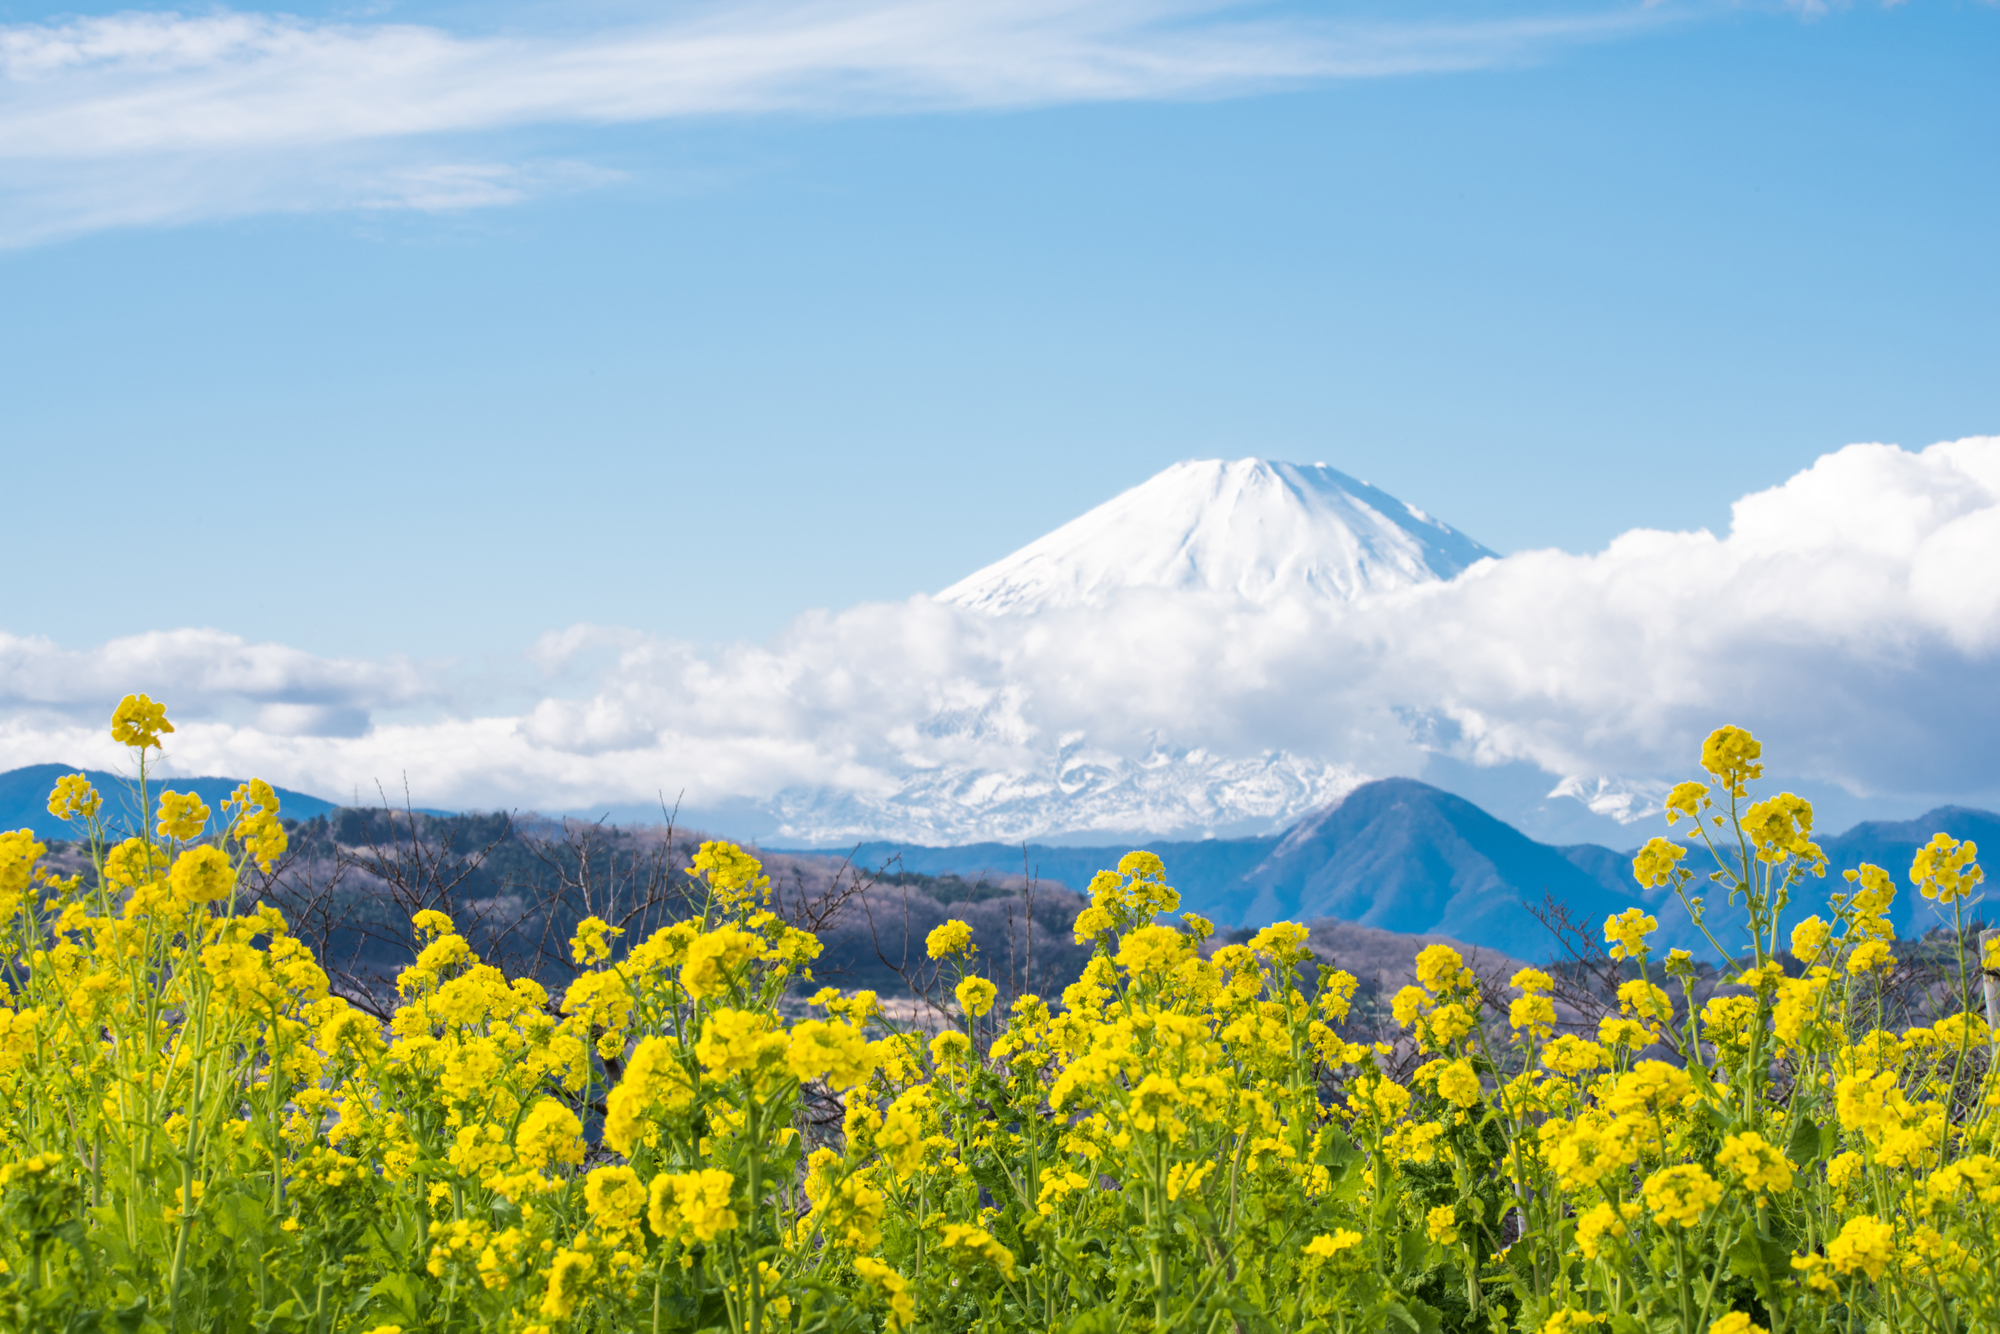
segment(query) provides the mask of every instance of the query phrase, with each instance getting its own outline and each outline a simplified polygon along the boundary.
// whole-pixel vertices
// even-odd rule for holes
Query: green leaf
[[[1443,1318],[1442,1313],[1418,1299],[1405,1297],[1401,1302],[1391,1303],[1386,1307],[1386,1313],[1394,1316],[1417,1334],[1443,1334]]]
[[[1348,1162],[1362,1156],[1342,1127],[1329,1124],[1323,1132],[1320,1145],[1315,1155],[1315,1162],[1332,1167],[1344,1167]]]
[[[1416,1317],[1397,1302],[1389,1302],[1380,1307],[1381,1313],[1397,1320],[1407,1329],[1421,1333],[1421,1327]]]
[[[1782,1281],[1789,1276],[1791,1251],[1787,1247],[1758,1235],[1753,1225],[1746,1225],[1742,1235],[1729,1247],[1728,1254],[1731,1271],[1739,1277],[1754,1281],[1760,1280],[1767,1285]]]
[[[369,1289],[368,1296],[388,1299],[411,1324],[421,1323],[423,1304],[421,1286],[413,1276],[407,1273],[396,1272],[386,1275]]]
[[[1823,1147],[1827,1143],[1823,1129],[1809,1118],[1802,1118],[1792,1133],[1787,1149],[1787,1155],[1796,1167],[1807,1168],[1824,1157]]]
[[[1434,1247],[1427,1237],[1415,1228],[1406,1228],[1402,1234],[1398,1249],[1398,1270],[1411,1275],[1420,1274],[1429,1268],[1433,1260]]]

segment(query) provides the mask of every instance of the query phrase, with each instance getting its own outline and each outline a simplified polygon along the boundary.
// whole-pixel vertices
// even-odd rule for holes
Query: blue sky
[[[1432,62],[1474,66],[1358,78],[1262,74],[1110,96],[1031,91],[1017,105],[865,87],[744,93],[747,108],[597,121],[562,110],[442,133],[376,128],[338,142],[114,151],[58,125],[35,156],[1,155],[0,350],[14,491],[39,496],[0,538],[10,564],[49,575],[14,587],[4,629],[80,644],[143,629],[205,624],[330,654],[499,655],[573,621],[610,622],[707,642],[769,635],[799,611],[938,588],[1181,457],[1255,454],[1330,462],[1423,506],[1503,551],[1548,545],[1588,551],[1631,526],[1723,526],[1730,502],[1855,439],[1924,444],[2000,425],[2000,247],[1995,246],[2000,7],[1920,1],[1816,11],[1750,6],[1189,9],[1167,24],[1198,47],[1253,22],[1283,50],[1337,25],[1475,25]],[[586,41],[697,12],[726,29],[781,10],[389,6],[315,15],[352,33],[431,24],[448,40]],[[18,55],[0,116],[20,124],[105,91],[19,66],[19,45],[75,11],[0,6]],[[425,192],[468,207],[383,207],[390,178],[421,204]],[[133,576],[133,550],[172,553],[174,574]],[[1503,34],[1549,18],[1581,29],[1552,41]],[[226,54],[183,72],[192,84],[241,72]],[[1021,8],[1060,40],[1071,7]],[[1111,17],[1111,46],[1153,31]]]
[[[60,10],[0,1],[0,386],[10,497],[0,554],[17,574],[0,615],[0,763],[104,763],[103,710],[134,687],[173,702],[182,771],[249,773],[337,797],[407,776],[420,803],[579,809],[685,791],[699,806],[886,829],[909,808],[1040,775],[1080,747],[1172,786],[1283,781],[1292,812],[1364,775],[1425,774],[1548,836],[1621,838],[1723,719],[1751,725],[1847,818],[2000,800],[1979,758],[2000,742],[2000,245],[2000,3],[1231,5],[1200,0],[767,0],[751,3]],[[1244,623],[1130,608],[1067,626],[997,626],[921,599],[1179,460],[1253,455],[1332,463],[1511,553],[1489,576],[1370,610]]]

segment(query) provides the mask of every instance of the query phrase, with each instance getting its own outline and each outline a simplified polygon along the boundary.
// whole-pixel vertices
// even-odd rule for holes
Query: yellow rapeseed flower
[[[1648,1208],[1657,1219],[1687,1228],[1696,1226],[1707,1209],[1718,1203],[1722,1197],[1722,1187],[1698,1164],[1680,1164],[1655,1171],[1643,1183],[1642,1192]]]
[[[211,845],[184,849],[175,860],[169,878],[174,895],[185,903],[196,904],[215,902],[228,897],[234,889],[236,881],[236,868],[227,854]]]
[[[1278,922],[1264,928],[1255,934],[1249,943],[1249,948],[1253,953],[1267,957],[1282,966],[1295,966],[1311,956],[1308,945],[1309,931],[1304,925],[1292,922]]]
[[[624,933],[623,928],[614,927],[599,917],[589,916],[579,921],[571,941],[572,959],[576,964],[593,965],[609,958],[611,951],[611,941]]]
[[[32,830],[25,828],[0,834],[0,912],[10,919],[19,906],[22,897],[41,875],[35,865],[47,852],[47,846],[36,841]]]
[[[1909,873],[1911,883],[1917,886],[1923,897],[1947,906],[1973,893],[1983,880],[1983,871],[1976,865],[1977,845],[1969,840],[1962,844],[1940,831],[1915,855]]]
[[[1747,795],[1746,783],[1762,778],[1761,745],[1747,730],[1734,726],[1724,726],[1714,731],[1704,742],[1701,755],[1701,766],[1715,777],[1733,797],[1741,798]]]
[[[107,851],[104,863],[104,878],[113,889],[137,888],[150,882],[167,867],[164,851],[142,839],[134,837],[124,840]]]
[[[577,1306],[589,1289],[591,1276],[595,1266],[592,1257],[587,1253],[564,1248],[556,1251],[550,1266],[548,1286],[540,1310],[541,1314],[557,1319],[567,1319],[574,1314]]]
[[[735,1180],[730,1172],[715,1167],[686,1173],[656,1175],[649,1188],[648,1223],[657,1235],[670,1241],[687,1235],[699,1242],[713,1242],[720,1233],[734,1230],[740,1221],[732,1206]]]
[[[585,1203],[593,1221],[601,1228],[612,1230],[634,1229],[648,1203],[648,1190],[630,1165],[596,1167],[586,1176]]]
[[[1657,1025],[1671,1022],[1673,1018],[1673,1007],[1671,998],[1665,990],[1643,979],[1632,979],[1620,984],[1617,990],[1621,1013],[1637,1017],[1640,1021]]]
[[[1894,1227],[1870,1215],[1862,1215],[1848,1220],[1839,1234],[1826,1244],[1826,1259],[1840,1274],[1847,1275],[1861,1270],[1872,1280],[1879,1279],[1894,1259]]]
[[[1678,823],[1680,818],[1685,817],[1699,821],[1701,812],[1711,804],[1707,784],[1699,781],[1687,781],[1676,785],[1664,800],[1665,816],[1670,827]]]
[[[1145,925],[1157,914],[1177,911],[1180,900],[1177,891],[1166,885],[1164,864],[1156,854],[1141,850],[1126,854],[1119,862],[1116,874],[1123,882],[1120,898],[1131,921]]]
[[[319,1047],[330,1055],[349,1054],[363,1060],[381,1051],[384,1045],[380,1026],[375,1019],[341,1001],[340,1007],[323,1020],[317,1034]]]
[[[649,1119],[659,1113],[674,1115],[689,1109],[695,1096],[694,1083],[682,1063],[680,1043],[672,1035],[655,1035],[640,1040],[626,1064],[622,1079],[608,1095],[603,1140],[618,1152],[630,1156],[646,1133]]]
[[[764,1065],[785,1059],[791,1043],[772,1017],[762,1011],[717,1009],[707,1016],[695,1048],[696,1057],[711,1077],[722,1079],[757,1070]]]
[[[1315,1236],[1303,1247],[1303,1254],[1310,1259],[1321,1261],[1329,1260],[1358,1246],[1362,1239],[1360,1232],[1344,1229],[1337,1229],[1332,1233]]]
[[[887,1325],[892,1334],[905,1329],[914,1323],[916,1314],[914,1299],[907,1291],[907,1280],[885,1263],[871,1256],[857,1256],[853,1262],[857,1274],[875,1290],[887,1299],[889,1306]]]
[[[1433,996],[1441,997],[1472,989],[1476,980],[1471,970],[1464,966],[1462,957],[1451,947],[1440,944],[1432,944],[1420,951],[1415,962],[1415,970],[1418,983]]]
[[[1510,980],[1508,985],[1529,995],[1537,995],[1547,993],[1553,988],[1554,982],[1550,975],[1542,970],[1534,968],[1524,968],[1517,971]]]
[[[834,1091],[843,1092],[865,1081],[877,1066],[877,1052],[860,1030],[848,1023],[802,1020],[790,1030],[787,1063],[794,1077],[803,1081],[822,1077]]]
[[[1864,975],[1873,971],[1880,970],[1886,973],[1894,968],[1894,953],[1889,943],[1879,939],[1869,939],[1858,945],[1848,959],[1847,970],[1852,975]]]
[[[735,926],[724,926],[695,937],[688,945],[686,958],[679,975],[681,985],[692,999],[701,1000],[718,995],[740,982],[744,967],[753,961],[767,958],[771,951],[768,943],[762,936]]]
[[[1559,1074],[1574,1078],[1602,1067],[1605,1061],[1604,1047],[1572,1034],[1562,1034],[1542,1050],[1540,1061],[1545,1068]]]
[[[1666,886],[1673,882],[1677,875],[1686,875],[1677,865],[1687,854],[1686,848],[1665,838],[1655,837],[1647,842],[1634,857],[1632,868],[1635,879],[1644,887],[1657,888]]]
[[[1438,1095],[1459,1107],[1468,1108],[1477,1104],[1483,1095],[1481,1081],[1469,1060],[1459,1059],[1445,1064],[1435,1075]]]
[[[1527,1031],[1537,1040],[1545,1039],[1552,1030],[1557,1018],[1553,1001],[1549,996],[1529,994],[1511,1001],[1509,1014],[1510,1026],[1516,1031]]]
[[[1795,925],[1790,937],[1791,951],[1801,962],[1809,964],[1816,962],[1826,951],[1830,938],[1831,926],[1816,915],[1806,918]]]
[[[1741,1188],[1749,1194],[1782,1193],[1790,1190],[1793,1183],[1793,1167],[1782,1151],[1754,1131],[1726,1136],[1716,1159],[1716,1165],[1736,1178]]]
[[[423,910],[414,915],[411,920],[419,940],[426,942],[454,932],[455,928],[451,918],[444,913],[436,910]]]
[[[1621,913],[1607,918],[1604,925],[1605,941],[1612,946],[1608,953],[1613,959],[1642,958],[1648,954],[1645,938],[1659,927],[1657,920],[1636,907],[1629,907]]]
[[[1411,1027],[1415,1018],[1434,1007],[1434,1002],[1427,992],[1417,986],[1406,986],[1398,991],[1391,1001],[1392,1014],[1398,1023],[1405,1027]]]
[[[126,695],[114,711],[110,733],[117,743],[141,749],[160,747],[160,735],[173,733],[175,729],[166,717],[164,704],[156,703],[144,694]]]
[[[1757,1020],[1758,1004],[1754,996],[1717,996],[1710,999],[1702,1010],[1702,1030],[1704,1038],[1720,1047],[1745,1047]]]
[[[972,928],[964,921],[951,919],[931,931],[926,938],[926,946],[929,957],[933,959],[941,959],[957,954],[969,954],[975,952]]]
[[[1094,904],[1083,909],[1076,918],[1073,927],[1074,939],[1080,944],[1088,943],[1115,928],[1116,922],[1112,912]],[[932,939],[938,934],[934,930]],[[943,957],[934,953],[933,957]]]
[[[210,817],[210,809],[195,792],[179,793],[168,790],[160,794],[156,831],[161,838],[186,842],[200,836]]]
[[[85,774],[78,773],[59,777],[48,799],[47,808],[52,817],[66,821],[95,819],[101,808],[102,799]]]
[[[981,1259],[994,1266],[1011,1280],[1015,1275],[1015,1255],[982,1228],[966,1224],[948,1223],[942,1227],[939,1246],[956,1258],[972,1258]]]
[[[288,849],[288,836],[273,810],[256,810],[240,818],[234,826],[234,835],[249,856],[266,872],[271,871],[276,861]]]
[[[1628,1233],[1631,1224],[1637,1221],[1641,1211],[1635,1202],[1627,1202],[1617,1207],[1606,1201],[1601,1201],[1577,1217],[1577,1236],[1579,1248],[1586,1259],[1596,1259],[1603,1252],[1608,1239],[1614,1241],[1623,1239]]]
[[[769,890],[769,878],[761,874],[761,862],[734,844],[720,841],[709,841],[702,844],[688,869],[690,875],[707,874],[710,886],[725,907],[740,908]]]
[[[1663,1061],[1648,1060],[1638,1062],[1600,1094],[1600,1100],[1605,1109],[1618,1116],[1669,1117],[1678,1114],[1694,1097],[1693,1081],[1684,1070]]]
[[[976,1017],[983,1016],[991,1011],[997,997],[998,989],[995,983],[983,977],[969,976],[960,981],[955,990],[955,997],[963,1013]]]
[[[1765,1328],[1754,1323],[1747,1314],[1739,1312],[1730,1312],[1711,1322],[1708,1327],[1708,1334],[1769,1334]]]
[[[515,1146],[521,1163],[530,1170],[539,1170],[554,1163],[582,1164],[585,1147],[581,1137],[582,1126],[574,1114],[561,1103],[551,1098],[543,1098],[531,1108],[516,1131]]]
[[[964,1062],[971,1052],[971,1040],[963,1033],[956,1030],[947,1030],[934,1036],[928,1047],[934,1064],[940,1067],[954,1067]]]
[[[1816,874],[1823,873],[1826,861],[1824,852],[1809,839],[1813,822],[1813,811],[1809,802],[1791,793],[1781,794],[1753,804],[1742,818],[1742,830],[1751,842],[1758,860],[1775,865],[1793,857]]]
[[[1893,879],[1887,871],[1871,863],[1862,863],[1858,867],[1843,872],[1844,879],[1857,887],[1849,902],[1851,909],[1865,921],[1855,924],[1863,933],[1886,939],[1889,934],[1885,923],[1870,926],[1865,919],[1884,919],[1893,904],[1897,892]]]

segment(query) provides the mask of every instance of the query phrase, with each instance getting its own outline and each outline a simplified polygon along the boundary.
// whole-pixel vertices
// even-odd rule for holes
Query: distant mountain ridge
[[[1829,860],[1825,890],[1838,893],[1849,889],[1841,874],[1866,862],[1881,866],[1890,873],[1899,891],[1889,916],[1902,936],[1913,936],[1949,920],[1948,912],[1942,915],[1911,885],[1907,873],[1916,851],[1940,831],[1960,840],[1976,842],[1985,854],[1981,862],[2000,870],[2000,813],[1947,805],[1906,821],[1865,821],[1839,834],[1818,839]],[[1989,870],[1989,885],[2000,886],[2000,880]]]
[[[1466,800],[1411,779],[1385,779],[1363,784],[1280,834],[1236,839],[1143,843],[1162,858],[1185,908],[1228,926],[1263,926],[1273,921],[1333,918],[1400,933],[1446,935],[1525,959],[1546,956],[1551,938],[1521,900],[1539,905],[1547,893],[1588,920],[1648,900],[1610,885],[1561,850],[1535,842]],[[860,844],[854,859],[870,868],[895,855],[906,869],[928,874],[1020,874],[1024,870],[1023,848],[996,843],[942,849],[879,841]],[[1082,892],[1096,872],[1116,865],[1121,849],[1029,844],[1025,870]],[[1591,852],[1615,860],[1619,854],[1594,847]]]
[[[40,764],[0,772],[0,830],[31,829],[38,839],[77,837],[77,829],[49,814],[46,801],[58,777],[82,771],[104,798],[103,817],[110,826],[131,833],[150,819],[152,812],[135,812],[131,783],[121,775],[57,764]],[[150,793],[156,802],[159,791],[196,792],[218,820],[223,816],[221,804],[244,779],[217,777],[152,777],[148,780]],[[284,818],[307,819],[334,811],[338,804],[285,788],[275,788]]]
[[[1097,605],[1119,592],[1134,589],[1231,594],[1261,606],[1289,599],[1343,601],[1448,578],[1495,552],[1402,500],[1325,465],[1253,459],[1183,461],[937,594],[937,600],[996,614],[1025,614],[1059,606]]]
[[[1671,893],[1641,890],[1631,878],[1631,853],[1588,843],[1560,847],[1537,842],[1463,798],[1408,778],[1364,783],[1275,835],[1192,841],[1135,840],[1161,857],[1185,907],[1228,927],[1268,925],[1271,921],[1333,919],[1398,934],[1446,936],[1525,960],[1543,960],[1554,950],[1554,940],[1530,908],[1551,897],[1588,927],[1633,904],[1661,920],[1656,944],[1713,953]],[[1821,911],[1825,895],[1847,888],[1841,873],[1867,862],[1886,868],[1900,889],[1891,916],[1901,936],[1914,936],[1946,920],[1907,883],[1910,858],[1938,831],[2000,851],[2000,813],[1945,806],[1909,821],[1868,821],[1819,840],[1830,861],[1826,879],[1808,883],[1787,919]],[[990,843],[940,847],[876,839],[856,846],[852,860],[870,870],[895,857],[906,872],[974,878],[1031,875],[1083,892],[1096,872],[1114,867],[1126,847]],[[77,769],[48,763],[0,773],[0,829],[30,828],[41,838],[72,838],[75,831],[46,812],[47,795],[56,778]],[[137,824],[125,779],[103,771],[84,771],[105,796],[109,823],[129,833]],[[152,790],[196,791],[219,816],[221,802],[241,780],[215,777],[159,779]],[[1710,929],[1728,946],[1741,940],[1741,911],[1710,893]],[[284,815],[306,820],[343,809],[326,800],[280,787]],[[1685,863],[1700,874],[1712,865],[1698,849]],[[794,855],[826,857],[827,849],[794,851]]]
[[[1592,844],[1559,847],[1538,843],[1464,799],[1408,778],[1367,782],[1276,836],[1142,843],[1163,859],[1184,907],[1228,926],[1261,926],[1277,920],[1337,919],[1400,933],[1445,935],[1531,961],[1545,959],[1555,950],[1555,940],[1530,909],[1551,897],[1586,927],[1635,904],[1660,919],[1656,944],[1714,954],[1671,892],[1641,889],[1631,877],[1631,854]],[[1901,933],[1913,935],[1939,922],[1906,881],[1910,857],[1937,830],[2000,849],[2000,814],[1949,806],[1906,822],[1869,822],[1821,841],[1830,863],[1825,881],[1811,882],[1789,916],[1792,922],[1821,908],[1824,895],[1846,888],[1841,872],[1867,861],[1887,868],[1901,887],[1893,916]],[[943,848],[874,840],[855,849],[856,862],[870,869],[895,856],[906,871],[967,876],[1035,874],[1082,892],[1096,872],[1116,865],[1121,848],[989,843]],[[1741,912],[1710,893],[1709,925],[1720,941],[1733,947],[1741,938]]]

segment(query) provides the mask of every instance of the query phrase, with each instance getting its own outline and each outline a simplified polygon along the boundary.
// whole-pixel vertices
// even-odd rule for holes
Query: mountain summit
[[[992,613],[1031,613],[1051,607],[1097,605],[1121,590],[1141,588],[1234,594],[1258,606],[1293,600],[1342,601],[1451,577],[1494,552],[1405,502],[1323,464],[1303,465],[1259,459],[1181,462],[939,593],[938,600]]]

